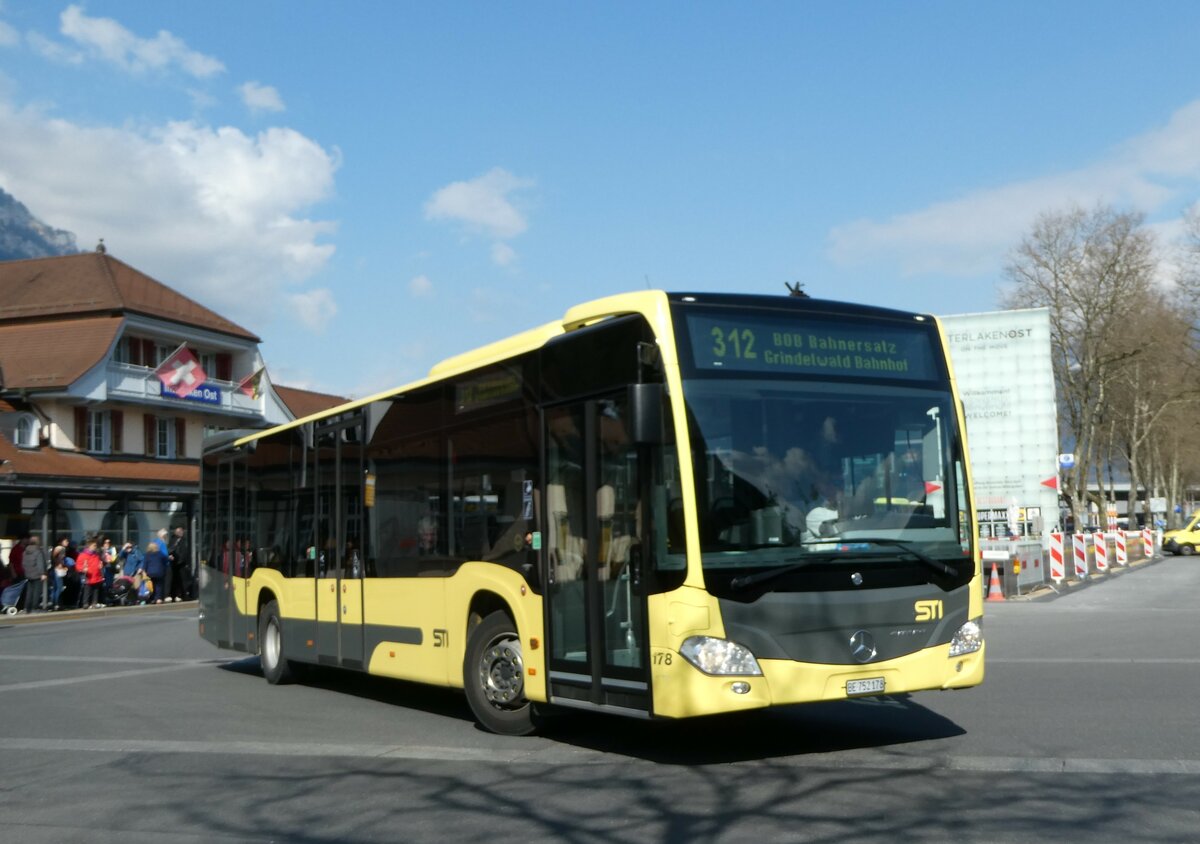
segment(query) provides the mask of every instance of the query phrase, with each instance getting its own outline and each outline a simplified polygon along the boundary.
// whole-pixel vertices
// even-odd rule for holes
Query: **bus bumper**
[[[941,645],[891,660],[860,666],[815,664],[784,660],[759,660],[763,676],[712,676],[704,674],[676,654],[672,663],[681,664],[667,678],[656,671],[654,703],[656,716],[675,718],[716,714],[776,706],[926,691],[968,688],[979,684],[984,680],[986,643],[979,651],[957,657],[947,657],[949,645]],[[882,692],[853,693],[854,686],[872,687],[878,683],[850,683],[854,681],[880,681],[884,681]]]

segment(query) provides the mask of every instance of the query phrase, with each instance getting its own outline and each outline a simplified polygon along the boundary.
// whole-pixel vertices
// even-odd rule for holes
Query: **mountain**
[[[74,234],[69,232],[52,228],[31,215],[26,207],[5,191],[0,188],[0,261],[67,255],[79,252]]]

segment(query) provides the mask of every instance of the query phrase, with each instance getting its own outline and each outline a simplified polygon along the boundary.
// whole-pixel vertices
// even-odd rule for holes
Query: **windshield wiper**
[[[737,577],[730,580],[730,587],[735,590],[741,590],[757,584],[772,580],[802,569],[816,562],[833,559],[846,560],[858,556],[844,550],[839,551],[827,551],[785,561],[791,564],[776,568],[766,569],[753,574]],[[855,537],[851,539],[827,539],[804,541],[798,545],[823,545],[836,544],[844,548],[857,543],[872,544],[896,547],[912,556],[936,573],[946,577],[955,577],[958,573],[955,569],[932,558],[920,551],[899,540],[888,538]]]
[[[798,560],[794,558],[788,562],[792,564],[776,568],[767,569],[754,574],[731,578],[730,587],[735,590],[740,590],[759,583],[777,578],[804,568],[815,562],[829,559],[834,556],[842,556],[828,553],[816,554]]]
[[[935,572],[946,577],[956,577],[958,573],[955,569],[930,557],[917,549],[900,540],[890,538],[856,537],[844,541],[850,544],[855,543],[866,543],[896,547],[914,557],[923,564]]]

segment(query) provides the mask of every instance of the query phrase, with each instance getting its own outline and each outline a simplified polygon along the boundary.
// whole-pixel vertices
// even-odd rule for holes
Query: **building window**
[[[148,414],[144,417],[145,425],[145,456],[163,459],[185,459],[186,421],[183,417],[158,417]]]
[[[166,417],[158,417],[156,428],[155,457],[173,460],[176,455],[175,440],[175,419]]]
[[[88,411],[87,416],[85,438],[85,451],[97,453],[107,453],[111,451],[112,434],[110,413],[106,411]]]
[[[39,429],[36,418],[31,415],[25,414],[18,417],[15,430],[15,445],[23,447],[35,447],[38,445]]]

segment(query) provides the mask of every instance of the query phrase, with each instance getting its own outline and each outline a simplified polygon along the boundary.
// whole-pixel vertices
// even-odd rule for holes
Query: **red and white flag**
[[[185,344],[181,344],[179,348],[167,358],[155,369],[155,374],[167,390],[180,398],[184,398],[199,387],[208,379],[197,358],[187,349]]]
[[[258,398],[262,395],[262,382],[265,371],[265,367],[259,367],[257,370],[239,381],[237,385],[237,389],[254,400]]]

